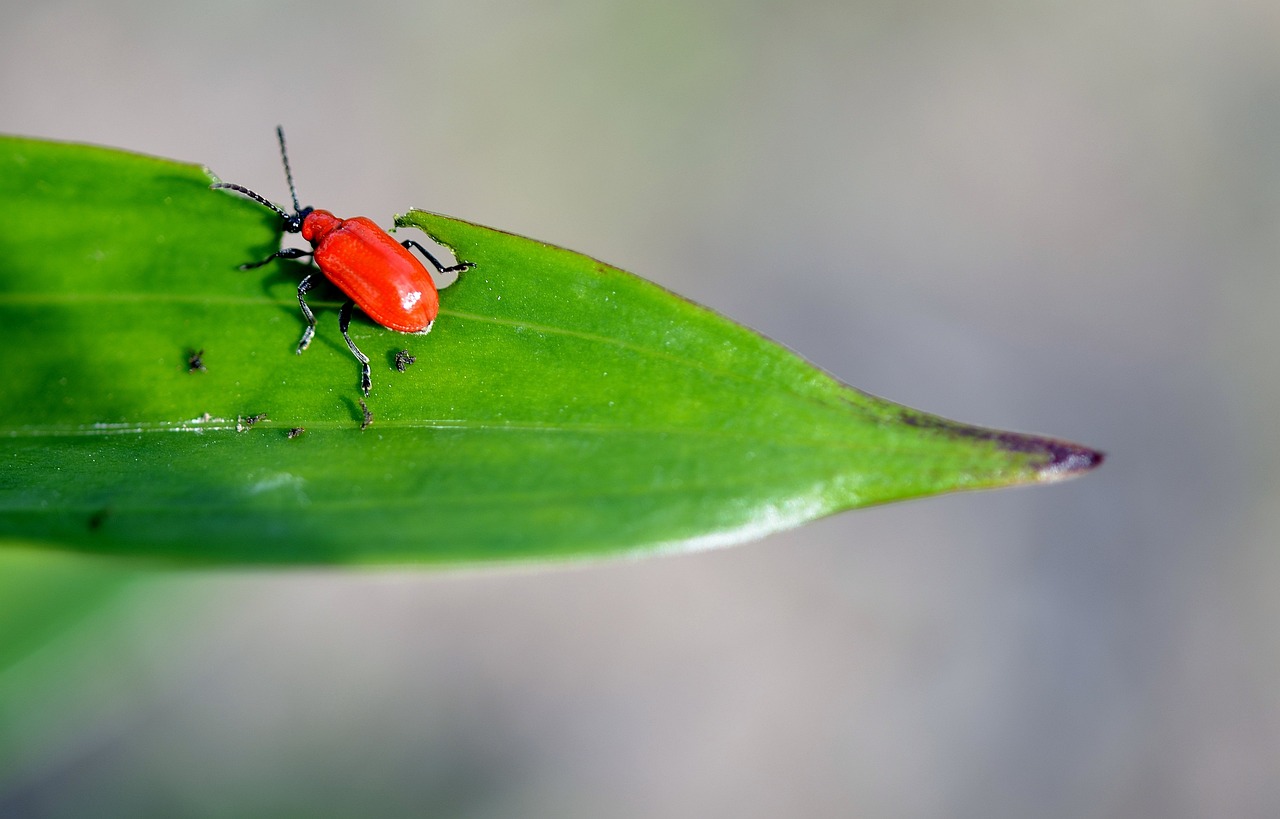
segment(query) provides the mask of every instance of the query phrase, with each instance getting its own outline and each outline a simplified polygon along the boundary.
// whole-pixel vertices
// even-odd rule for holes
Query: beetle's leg
[[[369,358],[361,352],[350,337],[348,330],[354,306],[354,301],[348,300],[342,306],[339,314],[340,330],[351,352],[362,365],[361,385],[363,393],[367,396],[371,389],[371,376]]]
[[[307,251],[297,248],[283,248],[265,259],[259,262],[243,264],[239,266],[239,270],[247,270],[257,268],[265,265],[278,258],[283,259],[296,259],[311,256],[314,251]]]
[[[309,345],[314,335],[316,322],[314,315],[305,300],[305,295],[310,289],[312,285],[312,275],[308,275],[301,280],[297,289],[298,300],[303,314],[308,324],[296,350],[296,354],[301,354]]]
[[[407,249],[415,248],[430,261],[439,273],[461,272],[473,268],[475,263],[467,262],[460,262],[452,266],[446,267],[429,251],[419,243],[413,240],[405,240],[400,243]]]

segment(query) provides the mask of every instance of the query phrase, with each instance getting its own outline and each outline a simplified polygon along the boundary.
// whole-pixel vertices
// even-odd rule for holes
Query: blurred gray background
[[[1212,0],[1027,2],[723,2],[719,0],[227,3],[0,0],[0,132],[106,144],[196,162],[281,200],[285,193],[271,128],[284,123],[303,202],[382,219],[419,205],[573,248],[641,274],[774,337],[854,386],[959,420],[1068,437],[1109,452],[1100,472],[1056,487],[955,496],[851,513],[728,551],[541,571],[150,574],[97,616],[0,677],[0,692],[22,690],[26,674],[61,680],[24,697],[21,763],[0,775],[0,816],[1089,817],[1280,816],[1280,514],[1276,428],[1280,244],[1280,3]]]

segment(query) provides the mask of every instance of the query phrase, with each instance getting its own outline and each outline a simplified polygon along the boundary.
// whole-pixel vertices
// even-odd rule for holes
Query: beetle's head
[[[284,220],[284,224],[283,228],[286,233],[301,233],[302,226],[306,219],[314,210],[311,206],[301,209],[290,215],[283,215]]]

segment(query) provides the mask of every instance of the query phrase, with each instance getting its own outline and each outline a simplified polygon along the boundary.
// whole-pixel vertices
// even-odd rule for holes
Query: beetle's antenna
[[[210,189],[228,189],[238,192],[271,209],[288,222],[291,216],[278,206],[260,195],[242,186],[234,184],[220,182],[211,185]]]
[[[281,150],[282,158],[290,191],[295,209],[295,213],[302,211],[297,197],[286,148],[285,139],[282,127],[278,125],[276,130]]]

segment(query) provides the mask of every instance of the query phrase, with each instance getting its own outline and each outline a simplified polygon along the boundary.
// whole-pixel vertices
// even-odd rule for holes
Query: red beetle
[[[404,333],[427,334],[431,329],[439,309],[438,291],[429,272],[408,249],[413,246],[441,273],[461,272],[474,266],[466,261],[446,268],[420,243],[412,240],[397,241],[367,217],[340,219],[327,210],[300,207],[288,161],[283,130],[278,125],[277,134],[295,212],[291,214],[260,195],[240,185],[218,182],[210,188],[234,190],[275,211],[284,221],[284,232],[299,233],[312,245],[312,252],[296,248],[282,248],[263,261],[241,265],[242,270],[259,267],[277,259],[295,259],[311,256],[321,273],[349,297],[339,311],[339,324],[346,343],[362,367],[361,387],[366,396],[371,390],[370,360],[356,346],[348,332],[353,306],[358,306],[379,325]],[[297,288],[298,302],[308,323],[296,351],[299,355],[308,347],[314,335],[316,320],[304,297],[313,285],[313,274],[303,278]]]

